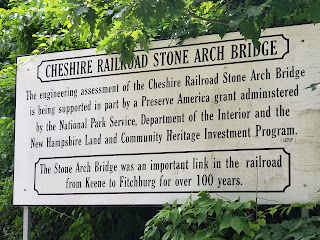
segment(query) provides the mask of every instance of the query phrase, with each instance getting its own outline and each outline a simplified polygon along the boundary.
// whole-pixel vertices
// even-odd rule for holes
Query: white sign
[[[183,46],[174,47],[170,41],[153,42],[149,53],[136,51],[136,59],[129,64],[122,64],[116,54],[110,56],[97,53],[95,49],[62,52],[18,58],[14,184],[14,205],[102,205],[161,204],[178,199],[181,203],[192,193],[206,190],[221,197],[232,199],[240,196],[241,200],[257,199],[258,203],[269,204],[316,201],[320,199],[319,184],[320,92],[305,88],[320,80],[318,61],[320,57],[320,30],[318,25],[302,25],[291,27],[271,29],[262,34],[260,49],[255,49],[252,43],[244,40],[236,33],[230,33],[222,40],[217,36],[206,36],[188,40]]]

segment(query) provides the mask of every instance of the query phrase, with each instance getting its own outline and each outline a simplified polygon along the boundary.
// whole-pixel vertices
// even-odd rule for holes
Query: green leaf
[[[279,207],[281,206],[279,205],[275,205],[277,206],[266,209],[269,211],[269,215],[270,213],[272,217],[276,212],[277,212]]]
[[[288,207],[287,212],[286,210],[286,215],[289,215],[292,209],[292,206]]]
[[[235,210],[241,207],[242,207],[243,203],[241,202],[233,202],[235,203],[231,203],[230,206],[231,206],[233,210]]]
[[[310,17],[310,18],[313,22],[314,23],[319,23],[320,21],[320,1],[318,0],[312,0],[310,6],[307,11],[308,13],[309,11]]]
[[[178,211],[174,210],[170,212],[169,217],[172,222],[173,222],[174,224],[177,219],[179,214]]]
[[[249,226],[252,230],[256,231],[256,232],[260,230],[260,228],[261,228],[259,224],[251,223],[253,222],[249,221]]]
[[[265,29],[271,26],[273,22],[273,15],[270,13],[266,14],[266,15],[263,20],[263,28]]]
[[[264,212],[262,211],[258,211],[257,214],[258,217],[264,216]]]
[[[202,197],[208,198],[210,196],[208,192],[204,191],[200,191],[202,192],[199,192],[197,196]]]
[[[45,43],[41,43],[41,45],[40,43],[38,47],[46,47],[48,45]]]
[[[248,9],[246,12],[249,17],[252,16],[257,16],[261,14],[262,12],[262,7],[260,6],[253,6],[249,8]]]
[[[207,237],[207,235],[208,231],[205,229],[201,230],[199,230],[195,233],[194,238],[196,240],[202,240]]]
[[[300,220],[294,225],[290,231],[290,232],[294,232],[295,230],[299,229],[299,228],[304,222],[302,219]]]
[[[272,1],[272,10],[280,17],[286,16],[289,15],[291,8],[290,1],[286,0],[282,0],[280,1]]]
[[[257,222],[260,226],[264,227],[266,224],[266,220],[264,219],[257,219]]]
[[[186,220],[187,223],[190,224],[193,222],[194,218],[190,217],[189,216]]]
[[[94,33],[95,24],[96,22],[96,18],[98,17],[94,9],[90,8],[89,7],[86,15],[85,18],[89,25],[90,25],[90,29],[91,33]]]
[[[166,232],[162,238],[162,240],[168,240],[171,234],[171,232],[167,231],[169,232]]]
[[[220,231],[224,229],[229,228],[231,225],[231,221],[232,223],[233,217],[230,215],[228,215],[222,219],[219,229],[220,229]]]
[[[250,209],[252,207],[252,203],[249,201],[243,202],[243,205],[242,205],[244,209]]]
[[[172,205],[174,209],[175,208],[177,207],[177,200],[175,200]]]
[[[201,213],[197,216],[197,220],[198,226],[205,220],[207,216],[206,213],[202,212],[199,212]]]
[[[88,8],[84,6],[77,6],[79,7],[75,7],[74,12],[76,16],[78,16],[84,13],[87,13],[88,12]]]
[[[310,210],[315,208],[317,205],[316,203],[309,202],[305,204],[304,205],[303,207]]]
[[[215,212],[217,216],[219,215],[222,209],[222,207],[219,203],[215,205],[214,208]]]
[[[243,231],[245,225],[244,224],[243,220],[241,219],[239,218],[241,217],[236,216],[235,218],[234,216],[231,222],[231,226],[238,234],[242,233],[240,232]]]

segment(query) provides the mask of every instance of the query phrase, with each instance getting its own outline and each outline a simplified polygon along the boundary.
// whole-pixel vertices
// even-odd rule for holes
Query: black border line
[[[277,37],[281,37],[287,41],[287,49],[285,53],[281,57],[266,59],[260,59],[244,61],[239,61],[241,62],[236,61],[223,63],[212,63],[204,65],[198,66],[191,66],[179,67],[165,68],[150,70],[146,70],[131,72],[115,73],[111,73],[91,76],[87,76],[71,78],[64,78],[53,80],[43,81],[39,76],[39,67],[45,62],[59,61],[63,60],[76,59],[93,57],[104,56],[108,56],[105,54],[101,54],[82,56],[63,58],[46,60],[42,61],[37,67],[37,77],[42,83],[73,80],[80,79],[94,78],[98,77],[111,76],[117,76],[121,75],[134,74],[151,72],[164,71],[184,69],[193,68],[207,67],[212,66],[219,66],[232,64],[239,63],[245,63],[265,61],[276,60],[283,59],[287,53],[289,55],[289,39],[282,34],[276,34],[270,35],[260,37],[260,39],[266,38]],[[245,41],[245,38],[240,38],[236,39],[232,39],[219,41],[207,42],[203,43],[189,44],[178,46],[174,46],[160,47],[149,49],[150,50],[155,50],[173,48],[180,48],[200,45],[204,45],[220,43],[239,41]],[[136,50],[135,53],[140,52],[144,52],[144,50]],[[116,55],[118,54],[112,54],[109,56]]]
[[[146,192],[147,191],[139,192],[107,192],[79,193],[57,193],[43,194],[39,193],[36,187],[36,167],[40,160],[51,159],[77,158],[103,157],[118,156],[126,156],[149,155],[153,155],[174,154],[197,153],[221,152],[247,151],[254,151],[258,150],[262,151],[275,150],[281,150],[288,155],[288,168],[289,166],[288,173],[289,183],[285,186],[283,190],[271,191],[259,191],[255,190],[251,191],[208,191],[211,193],[277,193],[284,192],[291,184],[291,154],[286,151],[285,148],[250,148],[246,149],[233,149],[211,150],[187,151],[158,152],[142,153],[132,153],[114,154],[92,155],[69,156],[63,157],[51,157],[39,158],[35,164],[34,171],[34,189],[38,195],[45,196],[50,196],[73,195],[110,195],[133,194],[157,194],[180,193],[186,193],[197,192],[195,191],[168,191],[162,192],[158,191]]]
[[[114,203],[116,204],[109,204],[91,205],[85,204],[87,205],[75,204],[71,205],[47,204],[18,204],[13,204],[13,206],[30,206],[28,207],[37,206],[49,206],[64,207],[71,206],[69,207],[76,206],[99,206],[120,207],[136,207],[134,206],[144,207],[161,206],[164,204],[118,204]],[[94,49],[96,48],[83,48],[81,49],[76,49],[60,51],[41,54],[38,55],[46,55],[46,54],[50,55],[60,53],[75,51],[80,51]],[[278,29],[291,28],[297,26],[304,26],[315,25],[311,23],[304,24],[306,23],[302,23],[300,24],[295,24],[287,26],[274,27],[268,28],[271,29]],[[16,62],[19,57],[31,56],[35,56],[31,54],[27,54],[29,55],[20,55],[16,57]],[[156,40],[152,42],[157,42],[169,40],[171,39],[162,39],[160,40]],[[16,85],[15,90],[15,96],[17,92],[17,76],[15,80]],[[16,136],[16,130],[15,125],[16,127],[16,122],[15,120],[14,132],[15,138]],[[289,168],[289,181],[291,181],[291,173]],[[15,154],[14,152],[14,166],[16,162]],[[231,33],[237,33],[236,31],[234,32],[228,32],[228,34]],[[15,111],[15,119],[16,121],[16,116],[17,114]],[[205,37],[211,35],[202,35]],[[17,106],[17,100],[14,105]],[[14,179],[14,173],[13,176],[13,182],[15,182]],[[13,199],[15,198],[15,194],[13,194]],[[288,153],[289,155],[289,161],[290,159],[290,153]],[[189,192],[189,194],[190,194],[194,192]],[[289,48],[289,43],[288,45],[288,50]],[[15,146],[15,141],[14,144]],[[285,150],[284,151],[287,153]],[[289,167],[290,169],[290,164]],[[13,202],[14,203],[14,199]]]

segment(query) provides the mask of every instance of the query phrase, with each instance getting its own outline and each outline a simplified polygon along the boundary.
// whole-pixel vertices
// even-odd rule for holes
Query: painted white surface
[[[153,42],[149,53],[137,51],[139,61],[130,69],[125,70],[115,66],[118,55],[107,56],[97,53],[95,49],[62,52],[19,58],[19,66],[17,74],[17,88],[14,184],[14,205],[107,205],[160,204],[178,199],[183,202],[189,195],[205,189],[215,194],[232,199],[240,196],[242,200],[257,199],[259,203],[284,203],[316,201],[320,198],[319,189],[320,166],[319,153],[319,115],[320,92],[304,89],[313,83],[319,82],[320,30],[318,25],[302,25],[291,27],[271,29],[265,32],[261,40],[265,48],[254,56],[254,49],[236,33],[230,33],[222,40],[217,36],[207,36],[189,40],[182,47],[173,47],[170,41]],[[257,92],[257,96],[252,100],[252,92]],[[78,71],[77,64],[84,67]],[[70,70],[71,64],[76,70]]]

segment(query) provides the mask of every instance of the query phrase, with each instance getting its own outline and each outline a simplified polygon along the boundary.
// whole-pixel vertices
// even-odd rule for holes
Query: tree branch
[[[66,216],[64,217],[69,218],[75,221],[78,220],[76,219],[71,216],[70,216],[63,212],[60,212],[54,209],[55,208],[48,207],[44,207],[46,208],[53,212],[57,213],[59,215]]]
[[[218,24],[226,26],[228,26],[228,23],[224,22],[211,19],[202,17],[195,14],[196,13],[191,12],[187,12],[186,11],[185,16],[198,19],[200,20],[209,22]]]

